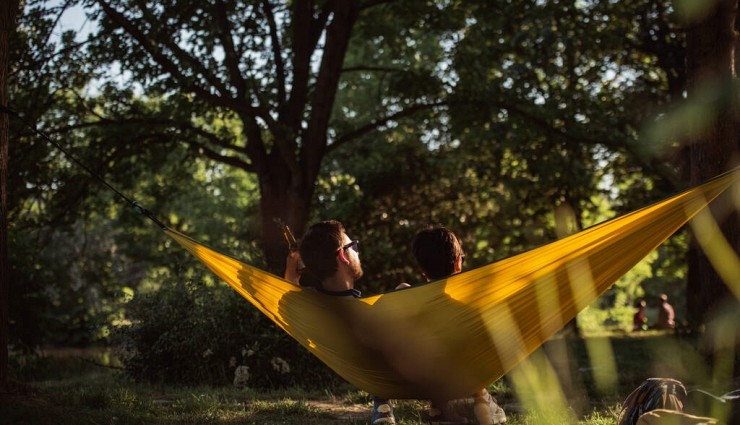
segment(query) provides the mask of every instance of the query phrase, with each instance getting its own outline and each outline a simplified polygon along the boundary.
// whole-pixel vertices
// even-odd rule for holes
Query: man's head
[[[331,277],[342,267],[346,267],[354,280],[359,279],[363,273],[359,258],[359,249],[356,241],[350,240],[346,233],[343,225],[339,221],[331,220],[316,223],[309,228],[302,238],[299,249],[300,255],[307,271],[321,281]]]
[[[412,249],[415,257],[425,276],[431,280],[440,279],[461,271],[464,254],[461,242],[451,230],[441,226],[427,228],[419,231],[414,240]]]

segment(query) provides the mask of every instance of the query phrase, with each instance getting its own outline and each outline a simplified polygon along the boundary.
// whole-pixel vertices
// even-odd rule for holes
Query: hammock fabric
[[[716,197],[740,179],[740,171],[735,171],[663,201],[611,220],[531,251],[438,281],[384,294],[354,299],[327,296],[310,289],[297,287],[279,277],[212,250],[169,228],[164,231],[199,259],[217,275],[339,375],[355,386],[377,396],[400,399],[453,399],[467,396],[497,380],[523,360],[602,294],[618,279],[686,223]]]

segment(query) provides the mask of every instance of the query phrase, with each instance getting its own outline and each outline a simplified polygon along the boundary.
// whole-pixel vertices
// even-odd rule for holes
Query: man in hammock
[[[350,239],[344,227],[339,221],[331,220],[317,223],[309,228],[301,240],[298,251],[289,254],[285,272],[285,279],[299,286],[305,279],[311,281],[316,290],[327,295],[342,297],[358,297],[362,294],[354,287],[355,281],[363,275],[359,254],[359,241]],[[373,411],[371,424],[375,425],[396,424],[392,408],[389,400],[373,396]]]
[[[453,232],[445,227],[437,226],[420,230],[416,235],[412,247],[413,253],[424,277],[429,281],[438,280],[461,272],[465,256],[461,242]],[[474,413],[479,425],[493,425],[506,423],[506,415],[486,389],[484,388],[473,394],[474,404]],[[451,403],[446,401],[433,401],[430,407],[429,416],[432,424],[463,423],[460,416],[455,413]],[[401,284],[398,289],[409,285]]]

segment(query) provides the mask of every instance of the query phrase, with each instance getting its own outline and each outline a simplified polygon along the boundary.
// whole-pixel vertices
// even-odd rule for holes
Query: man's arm
[[[303,265],[300,255],[298,251],[294,251],[289,253],[286,261],[286,266],[284,276],[285,280],[290,282],[297,286],[301,286],[299,282]]]

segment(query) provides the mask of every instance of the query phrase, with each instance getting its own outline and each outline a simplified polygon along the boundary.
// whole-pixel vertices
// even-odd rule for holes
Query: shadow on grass
[[[304,425],[309,424],[366,424],[370,413],[370,405],[366,393],[349,387],[327,389],[323,392],[307,392],[300,389],[287,389],[262,392],[232,387],[174,387],[133,382],[118,369],[99,366],[78,355],[68,356],[46,356],[21,365],[16,358],[13,363],[16,379],[15,384],[0,396],[0,416],[4,425],[79,424],[262,424]],[[657,333],[647,333],[640,335],[614,335],[590,340],[610,347],[617,372],[609,388],[598,383],[599,371],[609,359],[598,358],[589,348],[589,339],[561,338],[551,340],[536,353],[551,364],[570,413],[579,424],[592,425],[615,424],[618,406],[630,392],[646,378],[658,376],[671,377],[689,384],[700,384],[711,376],[706,360],[698,354],[695,339]],[[542,413],[524,409],[521,393],[513,391],[509,375],[489,388],[506,411],[511,425],[548,422],[537,417]],[[396,401],[396,416],[400,425],[422,424],[421,418],[428,405],[424,401]]]

